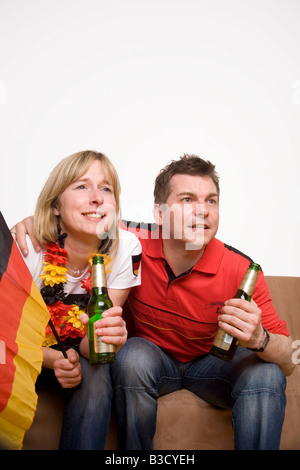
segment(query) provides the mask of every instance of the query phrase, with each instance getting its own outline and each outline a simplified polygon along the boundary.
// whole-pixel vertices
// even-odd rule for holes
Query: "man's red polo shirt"
[[[162,242],[158,231],[130,228],[139,238],[143,248],[142,261],[142,284],[132,289],[126,306],[130,311],[130,318],[134,323],[134,335],[146,338],[159,346],[179,361],[186,362],[209,352],[214,337],[218,328],[217,319],[224,302],[234,296],[249,265],[250,259],[215,238],[210,242],[200,260],[190,271],[175,278],[163,255]],[[262,324],[271,332],[289,336],[285,321],[280,320],[272,304],[269,292],[263,273],[260,271],[253,296],[253,299],[262,311]],[[128,314],[125,309],[126,319]]]

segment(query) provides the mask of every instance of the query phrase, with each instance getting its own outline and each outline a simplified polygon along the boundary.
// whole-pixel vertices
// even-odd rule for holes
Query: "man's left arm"
[[[281,367],[285,374],[287,376],[291,375],[295,367],[292,361],[292,355],[293,351],[292,344],[293,341],[291,337],[279,334],[272,333],[268,332],[270,337],[269,341],[265,349],[262,353],[257,352],[257,355],[267,362],[272,362],[276,363]]]

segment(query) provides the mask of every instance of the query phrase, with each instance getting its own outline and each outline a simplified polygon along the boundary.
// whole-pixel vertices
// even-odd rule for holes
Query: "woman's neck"
[[[64,247],[68,254],[67,268],[68,267],[72,276],[74,274],[80,275],[87,267],[89,258],[91,254],[97,252],[98,248],[98,244],[95,244],[95,240],[91,243],[87,243],[86,241],[74,240],[70,238],[66,237],[65,241],[65,245]],[[98,243],[100,241],[97,239]]]

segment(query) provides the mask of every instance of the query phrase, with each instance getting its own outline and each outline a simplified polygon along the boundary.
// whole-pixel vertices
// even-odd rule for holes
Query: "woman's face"
[[[60,196],[57,204],[54,210],[54,214],[60,217],[60,225],[63,231],[67,232],[69,240],[72,236],[77,238],[84,239],[97,236],[99,238],[112,227],[113,223],[116,218],[116,203],[113,186],[111,181],[107,181],[101,162],[96,159],[83,176],[75,182],[69,185],[66,189]]]

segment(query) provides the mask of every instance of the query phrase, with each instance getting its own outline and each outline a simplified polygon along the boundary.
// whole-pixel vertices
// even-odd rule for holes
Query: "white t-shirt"
[[[107,287],[111,289],[124,289],[136,286],[141,284],[141,267],[134,273],[135,262],[137,257],[142,253],[141,245],[136,236],[129,232],[120,229],[119,246],[117,255],[110,264],[109,268],[110,272],[107,273]],[[42,269],[44,266],[43,252],[36,253],[28,235],[27,236],[27,242],[29,253],[24,259],[31,274],[40,291],[44,287],[44,283],[39,276],[43,273]],[[89,277],[90,273],[88,269],[79,277],[72,277],[67,271],[67,281],[64,285],[64,290],[65,294],[81,294],[85,293],[81,286],[81,281]]]

